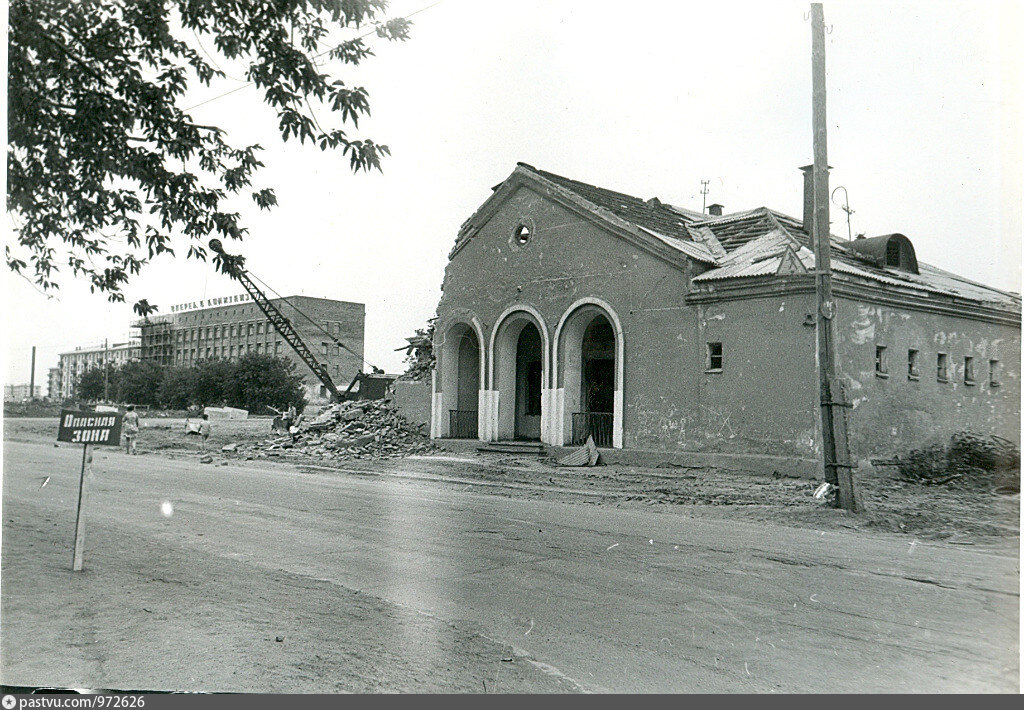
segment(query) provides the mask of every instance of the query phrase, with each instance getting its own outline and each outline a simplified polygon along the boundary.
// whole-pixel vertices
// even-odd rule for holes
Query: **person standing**
[[[199,426],[199,432],[201,439],[201,450],[206,452],[207,442],[211,433],[211,426],[208,414],[204,412],[202,415],[202,420]]]
[[[139,415],[135,411],[133,405],[128,405],[126,413],[123,419],[123,433],[125,438],[126,454],[132,455],[136,454],[136,440],[138,436],[140,427]]]

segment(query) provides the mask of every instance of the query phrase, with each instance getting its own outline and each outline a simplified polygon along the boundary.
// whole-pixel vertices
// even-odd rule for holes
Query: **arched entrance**
[[[557,367],[555,429],[552,440],[563,445],[577,445],[585,442],[588,436],[592,436],[599,447],[622,447],[622,421],[623,337],[617,317],[605,304],[592,300],[578,303],[568,310],[558,327],[556,343]]]
[[[509,314],[497,326],[492,344],[493,352],[492,388],[496,402],[492,438],[499,440],[541,440],[544,432],[545,396],[547,389],[547,341],[545,329],[538,316],[531,312],[517,310]]]
[[[445,333],[439,358],[440,384],[440,412],[436,412],[440,419],[440,435],[447,438],[478,438],[479,428],[479,405],[481,385],[482,355],[479,338],[475,328],[465,323],[459,322],[450,326]]]

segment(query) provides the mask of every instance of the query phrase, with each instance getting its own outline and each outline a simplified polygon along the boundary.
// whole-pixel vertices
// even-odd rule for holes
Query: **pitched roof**
[[[663,202],[656,197],[645,200],[538,169],[520,162],[516,172],[525,171],[570,193],[597,212],[609,213],[686,256],[711,268],[693,279],[695,286],[728,279],[769,277],[777,273],[785,257],[794,267],[793,256],[809,270],[813,270],[815,261],[810,236],[801,221],[777,211],[764,207],[718,216],[711,216]],[[890,267],[833,236],[832,264],[836,272],[892,286],[899,286],[924,292],[1010,306],[1017,311],[1021,305],[1020,295],[986,286],[919,262],[919,273],[915,274]]]
[[[662,202],[656,197],[645,200],[537,169],[524,163],[518,163],[546,179],[573,192],[599,207],[606,209],[624,220],[661,234],[686,240],[691,240],[685,225],[693,222],[701,216],[697,213],[680,210]]]

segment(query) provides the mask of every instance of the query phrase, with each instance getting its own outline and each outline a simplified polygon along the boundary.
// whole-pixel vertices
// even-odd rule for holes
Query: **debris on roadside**
[[[203,455],[199,460],[200,463],[205,464],[210,464],[213,462],[213,458],[211,455],[207,454],[208,455]]]
[[[588,436],[587,440],[584,446],[558,460],[558,465],[566,467],[596,466],[600,457],[598,450],[592,436]]]
[[[1004,479],[1019,486],[1020,450],[1012,441],[996,436],[983,436],[964,431],[953,434],[948,441],[932,443],[910,451],[905,456],[896,456],[891,459],[874,459],[870,462],[877,467],[894,466],[903,480],[926,485],[942,485],[957,481],[964,483],[985,481],[987,485],[993,476]]]
[[[292,454],[335,460],[359,458],[396,458],[438,450],[422,428],[408,423],[391,400],[364,400],[338,403],[326,408],[316,417],[299,425],[298,431],[286,436],[279,436],[251,444],[237,444],[231,451],[248,459],[280,455],[287,450]]]

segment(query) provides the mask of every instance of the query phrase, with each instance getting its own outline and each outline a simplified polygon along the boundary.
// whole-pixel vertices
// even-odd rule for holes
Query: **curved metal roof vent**
[[[880,268],[893,268],[915,274],[919,273],[915,250],[911,242],[905,235],[896,233],[870,238],[859,238],[844,245],[860,257]]]

